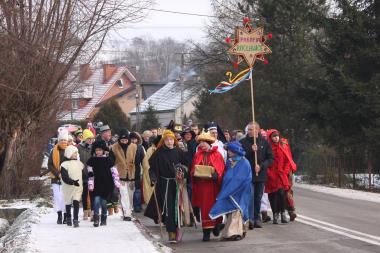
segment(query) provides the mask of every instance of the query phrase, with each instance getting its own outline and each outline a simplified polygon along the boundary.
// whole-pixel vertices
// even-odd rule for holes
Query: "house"
[[[168,82],[168,83],[140,104],[139,109],[139,123],[143,118],[145,112],[150,105],[154,107],[156,114],[161,126],[166,126],[172,119],[177,123],[182,122],[181,111],[183,106],[183,116],[189,117],[195,108],[193,103],[198,97],[199,92],[199,88],[189,82],[185,83],[184,87],[182,90],[180,83],[177,81]],[[137,123],[137,112],[136,107],[129,113],[130,116],[132,126]]]
[[[133,94],[133,98],[131,98],[129,92],[135,91],[136,79],[127,66],[117,66],[114,64],[103,64],[102,67],[92,70],[88,63],[80,66],[78,83],[75,84],[76,89],[65,102],[63,106],[63,112],[58,115],[58,120],[92,120],[94,116],[99,110],[102,104],[112,98],[120,98],[116,95],[121,94],[126,95],[123,99],[119,99],[118,101],[126,115],[128,115],[129,111],[135,107],[135,94]]]

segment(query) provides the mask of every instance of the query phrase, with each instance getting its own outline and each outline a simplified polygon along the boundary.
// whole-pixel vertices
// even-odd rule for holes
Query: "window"
[[[79,101],[76,99],[72,99],[72,109],[79,109]]]
[[[123,86],[123,83],[122,79],[120,79],[116,81],[116,85],[120,88],[123,88],[124,84]]]

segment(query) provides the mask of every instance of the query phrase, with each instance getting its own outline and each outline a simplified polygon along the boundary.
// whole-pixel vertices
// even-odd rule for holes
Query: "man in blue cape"
[[[244,224],[249,220],[249,215],[248,208],[251,196],[252,186],[251,187],[252,175],[252,170],[249,161],[244,157],[245,153],[243,148],[239,142],[235,141],[228,144],[227,149],[229,158],[226,165],[226,171],[223,178],[222,187],[216,201],[209,214],[212,219],[215,219],[224,215],[227,215],[227,219],[225,227],[222,232],[222,237],[227,240],[241,240],[245,235],[245,228]]]

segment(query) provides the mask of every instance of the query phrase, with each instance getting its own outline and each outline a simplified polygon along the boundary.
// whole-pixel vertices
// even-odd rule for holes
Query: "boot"
[[[267,211],[263,211],[261,212],[262,216],[262,221],[265,223],[271,221],[271,219],[269,215],[268,216]]]
[[[203,242],[210,241],[210,237],[211,231],[213,229],[203,229],[203,239],[201,240],[205,241]]]
[[[288,223],[288,222],[285,212],[282,212],[281,215],[281,223]]]
[[[176,236],[176,232],[168,232],[168,242],[173,244],[176,243],[177,243]]]
[[[108,208],[108,214],[109,216],[113,215],[113,211],[114,211],[113,207],[109,207],[111,208]]]
[[[280,213],[274,213],[273,216],[273,224],[278,224],[279,214]]]
[[[67,220],[66,222],[67,218],[67,214],[65,212],[64,215],[62,224],[67,224]]]
[[[94,221],[94,225],[93,223],[94,227],[98,227],[99,225],[99,215],[95,214],[94,215],[93,217]]]
[[[294,211],[290,211],[288,212],[290,219],[290,221],[294,221],[297,216],[295,212]]]
[[[89,211],[87,210],[83,210],[83,220],[88,220],[89,216]]]
[[[213,229],[212,231],[214,236],[217,237],[220,235],[220,231],[223,230],[224,226],[225,228],[225,224],[221,223],[217,224],[216,225]]]
[[[101,217],[101,221],[100,226],[106,226],[107,224],[107,215],[103,215],[102,213]]]
[[[254,222],[254,228],[262,228],[262,224],[260,220],[258,220]]]
[[[57,224],[63,224],[62,216],[62,212],[60,211],[56,213],[58,214],[58,216],[57,220]]]
[[[248,226],[249,230],[253,230],[254,228],[254,224],[250,219],[249,224]]]
[[[75,228],[79,227],[79,221],[77,220],[73,220],[73,222],[74,228]]]
[[[72,226],[72,221],[71,216],[67,215],[66,220],[67,227],[68,226]]]
[[[113,205],[114,211],[115,214],[119,213],[119,209],[118,205],[115,205],[114,207]]]
[[[93,222],[94,222],[94,211],[91,211],[90,216],[90,221]]]

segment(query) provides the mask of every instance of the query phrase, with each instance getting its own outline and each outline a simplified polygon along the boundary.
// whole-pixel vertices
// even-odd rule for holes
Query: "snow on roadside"
[[[80,221],[80,228],[75,228],[64,225],[60,225],[56,224],[57,214],[50,208],[49,212],[41,216],[40,223],[33,226],[31,236],[35,249],[42,253],[55,252],[55,253],[80,252],[89,252],[93,253],[102,252],[118,252],[120,251],[134,253],[142,252],[146,253],[153,252],[159,252],[155,247],[152,242],[148,240],[136,226],[133,222],[122,221],[120,215],[113,215],[108,217],[107,221],[108,225],[95,228],[90,221]]]
[[[358,200],[363,200],[373,202],[380,203],[380,194],[378,193],[367,192],[349,189],[334,188],[318,185],[313,185],[300,183],[296,183],[295,186],[299,188],[304,189],[310,190],[327,194],[335,195],[336,196],[346,198]]]

